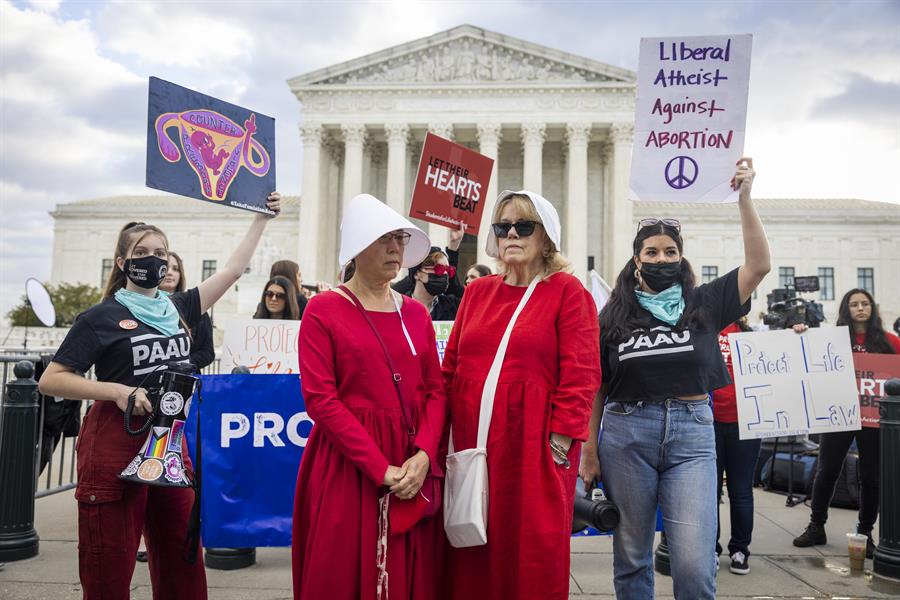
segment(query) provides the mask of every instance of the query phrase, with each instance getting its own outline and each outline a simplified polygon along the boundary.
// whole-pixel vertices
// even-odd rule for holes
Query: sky
[[[0,0],[0,318],[19,300],[27,277],[49,280],[52,250],[52,211],[57,204],[105,196],[158,193],[145,187],[147,80],[151,74],[276,118],[278,189],[286,195],[300,195],[302,150],[297,130],[301,107],[286,85],[286,79],[467,23],[627,69],[636,69],[640,37],[742,33],[754,34],[745,154],[753,156],[758,175],[753,189],[756,197],[856,198],[900,204],[900,1],[582,2],[465,1],[441,2],[298,2],[269,0],[214,2]]]

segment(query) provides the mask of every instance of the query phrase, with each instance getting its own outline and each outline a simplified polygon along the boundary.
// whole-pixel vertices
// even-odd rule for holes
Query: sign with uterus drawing
[[[151,76],[149,83],[148,135],[146,185],[150,187],[240,209],[271,214],[266,207],[266,198],[275,189],[275,123],[273,118]]]

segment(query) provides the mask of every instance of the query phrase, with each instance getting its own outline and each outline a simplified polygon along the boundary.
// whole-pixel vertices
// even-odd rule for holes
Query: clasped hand
[[[407,500],[415,497],[422,486],[430,466],[430,459],[424,451],[419,450],[415,455],[407,460],[399,467],[389,465],[384,477],[383,485],[387,486],[399,499]]]

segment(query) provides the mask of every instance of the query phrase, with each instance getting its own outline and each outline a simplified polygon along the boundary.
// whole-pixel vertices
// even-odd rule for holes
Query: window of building
[[[779,287],[782,288],[789,287],[793,287],[794,283],[795,269],[794,267],[779,267]]]
[[[217,260],[202,260],[202,268],[201,281],[205,280],[216,272],[217,268]]]
[[[113,267],[114,263],[113,259],[107,259],[102,259],[101,271],[100,286],[102,288],[105,286]]]
[[[712,281],[718,277],[718,266],[702,266],[701,275],[702,283],[708,283]]]
[[[874,268],[857,268],[857,287],[867,291],[874,296]]]
[[[820,287],[819,295],[820,300],[834,300],[835,287],[834,276],[834,269],[830,267],[818,267],[819,288]]]

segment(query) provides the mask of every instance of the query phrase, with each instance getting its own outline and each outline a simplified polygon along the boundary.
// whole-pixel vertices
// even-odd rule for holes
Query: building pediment
[[[291,79],[288,83],[295,92],[324,87],[370,87],[469,85],[492,84],[523,85],[617,83],[633,85],[636,75],[631,71],[468,25],[464,25],[444,32]]]

